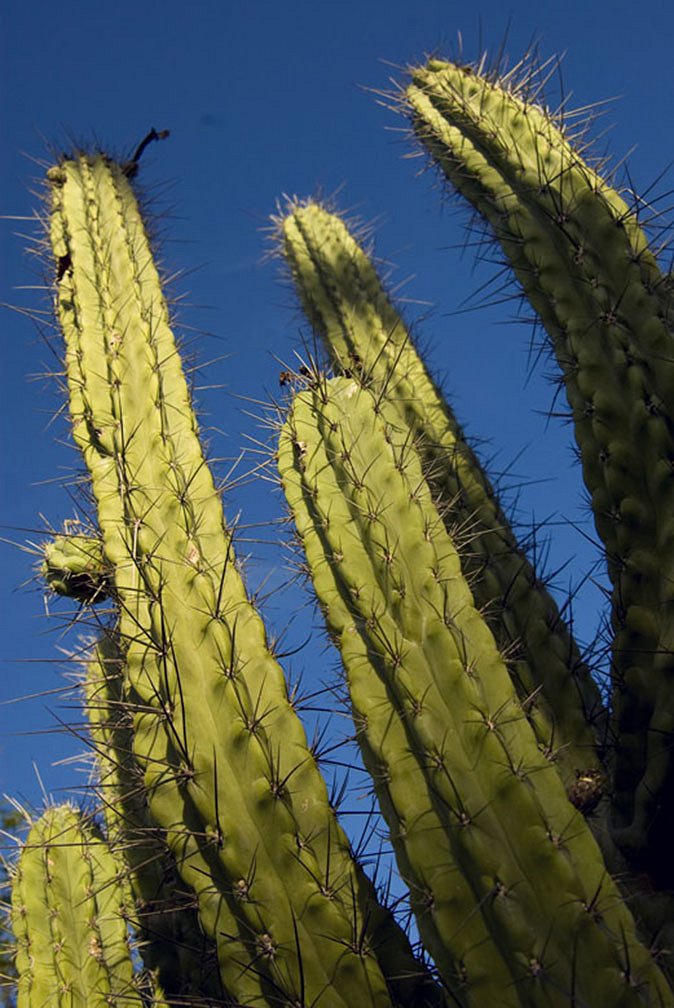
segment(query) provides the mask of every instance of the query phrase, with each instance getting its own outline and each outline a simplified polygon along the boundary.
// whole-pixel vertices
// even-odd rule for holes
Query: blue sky
[[[495,472],[511,467],[522,522],[550,521],[550,568],[569,562],[558,580],[561,589],[581,582],[598,558],[570,447],[570,430],[544,416],[554,396],[543,367],[532,370],[527,354],[530,329],[515,320],[514,302],[458,313],[459,306],[496,271],[461,249],[467,218],[408,154],[413,148],[398,129],[404,124],[369,93],[402,76],[401,68],[431,52],[456,54],[459,32],[466,60],[498,48],[508,27],[505,51],[515,63],[536,36],[542,58],[565,52],[562,77],[573,107],[613,98],[594,130],[601,151],[628,158],[635,188],[658,195],[672,187],[672,169],[657,181],[674,156],[671,124],[674,90],[671,68],[674,10],[669,2],[652,2],[641,11],[625,0],[456,4],[451,2],[274,2],[182,4],[120,0],[113,6],[73,0],[3,5],[0,25],[3,103],[0,215],[28,219],[40,205],[34,194],[50,144],[58,150],[93,139],[126,157],[151,127],[171,129],[171,139],[146,151],[140,179],[154,201],[165,269],[184,273],[172,288],[184,337],[196,362],[210,362],[198,379],[197,402],[213,456],[234,459],[250,438],[263,436],[254,415],[278,393],[279,360],[291,362],[304,328],[276,263],[264,260],[266,221],[281,194],[337,193],[337,205],[376,225],[378,255],[389,262],[435,372],[470,435],[483,440]],[[40,539],[45,520],[55,526],[78,511],[67,486],[79,466],[58,411],[62,401],[55,382],[30,378],[59,367],[28,314],[49,310],[43,267],[25,254],[25,236],[39,233],[31,221],[1,219],[1,299],[19,311],[2,310],[0,535],[19,544]],[[73,701],[61,693],[83,630],[67,627],[72,609],[50,602],[47,619],[42,588],[33,577],[33,556],[16,546],[0,543],[0,700],[0,789],[35,805],[42,801],[38,774],[47,791],[59,797],[86,780],[72,760],[83,744],[61,725],[79,721]],[[282,515],[280,497],[269,484],[256,481],[226,494],[227,514],[253,526]],[[252,554],[248,568],[251,586],[268,575],[273,586],[285,579],[274,525],[249,530],[239,549]],[[288,626],[287,648],[301,643],[309,633],[310,617],[298,592],[274,594],[266,608],[273,632]],[[289,670],[313,683],[329,678],[336,660],[319,644],[292,657]],[[601,591],[586,582],[574,606],[580,639],[591,639],[601,608]]]

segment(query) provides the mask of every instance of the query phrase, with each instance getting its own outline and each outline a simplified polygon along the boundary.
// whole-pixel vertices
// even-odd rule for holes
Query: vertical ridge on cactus
[[[580,157],[547,112],[468,68],[434,60],[414,70],[402,100],[416,134],[454,186],[489,223],[528,298],[548,332],[563,378],[598,534],[606,546],[608,572],[613,588],[612,708],[615,751],[612,786],[614,836],[633,861],[671,886],[674,876],[671,865],[668,810],[674,797],[674,540],[671,533],[674,498],[674,372],[671,317],[662,310],[661,296],[666,283],[639,223],[621,196]]]

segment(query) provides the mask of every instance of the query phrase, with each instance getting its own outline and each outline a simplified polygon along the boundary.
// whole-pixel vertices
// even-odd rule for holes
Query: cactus
[[[124,872],[102,837],[72,806],[63,805],[48,809],[32,826],[16,868],[12,893],[12,919],[17,942],[18,1008],[45,1008],[49,1005],[67,1008],[106,1008],[111,1004],[123,1005],[134,1002],[135,981],[126,924],[128,890],[123,884]]]
[[[673,592],[671,538],[674,378],[671,359],[672,327],[668,311],[669,289],[635,215],[616,191],[584,162],[544,111],[464,68],[434,60],[414,72],[404,98],[416,132],[449,179],[490,224],[523,289],[547,330],[562,374],[598,535],[605,545],[609,578],[612,584],[612,733],[617,742],[612,779],[613,835],[631,859],[667,887],[673,887],[668,810],[674,797]]]
[[[203,931],[217,946],[223,997],[244,1004],[264,1004],[270,999],[312,1003],[328,988],[335,1005],[367,996],[374,1006],[416,997],[421,1005],[435,991],[392,915],[380,905],[331,808],[326,787],[289,699],[283,674],[266,645],[262,621],[246,595],[218,498],[198,440],[195,420],[142,220],[125,171],[104,157],[80,155],[52,170],[52,245],[59,264],[58,311],[63,331],[74,437],[87,463],[97,504],[106,566],[110,568],[119,614],[118,631],[124,652],[125,700],[133,711],[133,756],[142,772],[150,816],[163,834],[183,884],[193,891]]]
[[[545,589],[519,545],[488,478],[415,349],[405,324],[390,302],[370,260],[340,218],[313,200],[303,205],[292,204],[276,220],[281,254],[287,263],[303,309],[326,346],[333,368],[356,379],[398,410],[400,423],[409,427],[419,449],[435,496],[443,501],[442,510],[449,534],[463,542],[462,565],[479,608],[483,609],[503,651],[516,651],[510,674],[540,743],[554,758],[568,787],[579,771],[601,771],[597,753],[604,714],[600,695],[551,596]]]
[[[120,861],[125,864],[129,887],[134,903],[128,914],[135,927],[145,966],[159,977],[162,989],[169,999],[183,1001],[198,997],[203,1005],[221,1003],[222,992],[214,944],[207,939],[199,926],[193,892],[181,885],[179,875],[163,834],[151,818],[141,772],[133,754],[133,720],[124,675],[125,653],[117,630],[113,628],[102,633],[86,663],[83,681],[84,704],[90,731],[91,743],[96,757],[98,792],[109,845]]]
[[[559,775],[539,750],[492,637],[474,605],[455,550],[432,503],[419,461],[395,413],[388,429],[384,405],[350,379],[340,378],[297,397],[281,439],[279,465],[285,489],[308,560],[310,574],[329,626],[339,642],[364,759],[378,790],[422,935],[447,986],[458,993],[468,983],[475,1004],[496,1004],[510,985],[573,992],[581,1003],[628,1004],[624,976],[632,970],[645,983],[653,963],[636,938],[633,922],[606,874],[602,856],[580,814],[571,809]],[[616,958],[618,935],[626,956],[620,965]],[[570,956],[569,935],[579,940]],[[602,909],[595,920],[587,908]]]
[[[525,99],[512,82],[435,60],[415,70],[399,98],[422,143],[488,222],[551,337],[576,423],[576,436],[614,591],[611,709],[606,709],[562,615],[516,539],[487,476],[418,356],[368,257],[339,218],[313,201],[292,201],[276,219],[278,242],[310,322],[327,346],[334,379],[311,367],[291,380],[292,402],[279,423],[278,469],[321,611],[341,655],[356,738],[381,808],[426,954],[421,957],[348,844],[258,613],[248,597],[199,436],[158,276],[130,181],[149,134],[130,163],[78,151],[49,170],[50,226],[73,434],[90,474],[99,531],[67,527],[43,548],[42,574],[53,589],[88,609],[106,597],[115,614],[90,651],[83,687],[107,840],[87,833],[85,864],[102,848],[123,869],[108,886],[102,862],[85,885],[87,892],[125,894],[116,911],[119,932],[94,946],[121,950],[129,923],[158,992],[149,994],[120,950],[126,1002],[111,979],[106,1003],[245,1006],[535,1008],[674,1005],[671,871],[665,840],[666,809],[672,792],[669,545],[672,409],[668,349],[672,325],[669,279],[662,276],[635,217],[615,190],[582,160],[548,112]],[[40,892],[26,878],[59,844],[48,830],[29,837],[16,870],[15,897],[20,990],[61,975],[71,957],[51,948],[49,966],[26,951],[44,939],[44,922],[20,911]],[[60,894],[50,906],[55,921],[71,915],[79,954],[107,915],[97,908],[76,924],[79,899]],[[66,854],[48,872],[62,894],[74,869]],[[82,1003],[94,1004],[102,980],[82,969]]]

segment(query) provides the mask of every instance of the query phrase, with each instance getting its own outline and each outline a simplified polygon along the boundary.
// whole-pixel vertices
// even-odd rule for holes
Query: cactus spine
[[[584,163],[545,111],[470,69],[433,61],[414,72],[402,101],[422,141],[496,232],[521,284],[551,335],[576,423],[578,442],[614,589],[611,721],[559,611],[522,552],[483,470],[420,360],[367,257],[338,219],[315,203],[291,204],[276,225],[309,321],[326,341],[337,378],[307,375],[282,426],[278,455],[280,475],[329,631],[340,648],[358,738],[437,979],[422,964],[350,850],[257,613],[246,594],[198,433],[157,273],[129,179],[137,166],[79,153],[50,170],[51,227],[74,437],[91,475],[101,538],[65,533],[45,549],[43,572],[54,588],[89,607],[109,593],[116,618],[92,654],[85,691],[93,747],[98,751],[108,842],[126,861],[141,952],[164,986],[168,1003],[242,1006],[536,1008],[674,1005],[666,954],[674,949],[663,813],[672,795],[671,600],[671,280],[662,276],[635,219],[617,193]],[[35,974],[25,950],[41,927],[16,916],[21,984]],[[609,822],[600,782],[606,773],[613,812]],[[24,906],[19,869],[15,905]]]

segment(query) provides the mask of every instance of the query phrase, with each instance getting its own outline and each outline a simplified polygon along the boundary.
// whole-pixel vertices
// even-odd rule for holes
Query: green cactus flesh
[[[73,433],[91,475],[106,563],[113,572],[129,697],[134,696],[133,753],[143,772],[151,816],[166,839],[184,883],[195,891],[202,928],[217,944],[223,990],[243,1005],[318,1003],[329,989],[329,1004],[389,1005],[392,1001],[437,999],[403,932],[378,902],[337,821],[301,724],[289,702],[282,670],[267,649],[262,622],[246,595],[211,476],[198,441],[197,427],[141,216],[124,171],[101,155],[66,160],[52,176],[51,243],[59,265],[58,312],[64,336]]]
[[[609,576],[613,586],[612,622],[615,633],[612,657],[615,763],[612,787],[616,837],[626,851],[662,881],[672,880],[668,810],[674,798],[674,540],[672,517],[674,506],[674,367],[669,282],[661,273],[635,216],[620,195],[582,159],[547,111],[520,98],[516,90],[481,77],[468,68],[435,60],[413,71],[403,101],[416,133],[456,189],[467,198],[491,226],[526,295],[547,330],[563,376],[598,534],[605,543]]]
[[[287,214],[278,218],[282,254],[288,263],[304,311],[329,350],[332,362],[395,406],[403,423],[408,425],[422,455],[424,467],[436,497],[440,499],[445,523],[452,534],[467,541],[461,552],[462,566],[479,607],[483,608],[501,647],[512,651],[511,673],[542,748],[554,757],[565,784],[570,788],[579,772],[602,772],[593,722],[604,719],[600,693],[582,660],[556,605],[518,544],[487,476],[419,356],[405,324],[392,305],[367,254],[350,233],[342,219],[311,200],[304,205],[291,205]]]
[[[411,895],[421,933],[457,1003],[468,1005],[631,1005],[673,1002],[662,976],[636,935],[634,923],[606,869],[600,852],[582,816],[572,808],[557,773],[540,752],[488,627],[475,608],[456,552],[432,501],[418,458],[397,413],[349,378],[320,380],[296,397],[279,445],[279,472],[330,632],[340,646],[363,755],[379,793]]]
[[[47,809],[32,826],[21,852],[14,879],[12,921],[17,943],[17,968],[19,975],[17,1008],[107,1008],[111,1005],[137,1005],[141,1003],[135,985],[132,960],[128,943],[125,902],[127,891],[120,881],[121,864],[111,853],[102,837],[80,813],[69,804]]]

